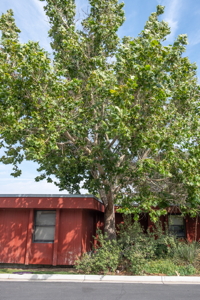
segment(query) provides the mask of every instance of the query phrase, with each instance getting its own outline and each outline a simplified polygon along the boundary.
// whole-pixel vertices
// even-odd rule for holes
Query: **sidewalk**
[[[200,284],[200,277],[172,276],[129,276],[99,275],[71,275],[49,274],[21,274],[23,275],[15,274],[0,274],[0,281],[31,281],[54,282],[91,282],[102,283],[100,282],[109,283],[137,283],[160,284]]]

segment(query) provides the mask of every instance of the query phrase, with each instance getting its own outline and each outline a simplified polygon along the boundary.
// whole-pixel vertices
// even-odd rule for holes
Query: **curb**
[[[71,275],[49,274],[21,274],[23,275],[15,274],[0,274],[0,281],[30,281],[63,282],[93,282],[102,283],[100,282],[109,283],[132,283],[167,284],[200,284],[200,277],[170,276],[126,276],[104,275]]]

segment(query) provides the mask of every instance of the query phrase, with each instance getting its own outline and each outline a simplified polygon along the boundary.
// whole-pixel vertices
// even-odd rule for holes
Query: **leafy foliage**
[[[149,212],[154,221],[158,215],[166,213],[165,208],[170,204],[181,205],[187,210],[199,207],[199,188],[200,184],[199,169],[199,89],[196,76],[196,65],[191,63],[187,57],[183,57],[187,40],[186,35],[179,35],[172,45],[162,45],[170,31],[167,23],[158,19],[164,11],[164,7],[159,5],[156,12],[151,14],[142,32],[135,38],[124,37],[121,42],[117,35],[117,31],[124,21],[123,3],[113,0],[89,0],[91,7],[90,12],[82,22],[82,29],[76,27],[75,0],[47,0],[44,8],[51,26],[49,34],[53,51],[53,59],[36,42],[20,43],[18,36],[20,30],[16,27],[11,9],[0,17],[0,29],[2,33],[0,51],[0,128],[1,146],[7,149],[0,161],[6,164],[14,164],[12,176],[19,176],[21,172],[19,166],[24,159],[39,163],[39,175],[36,180],[46,179],[53,182],[52,175],[57,178],[56,183],[62,191],[66,189],[71,193],[79,193],[81,184],[91,193],[99,195],[105,206],[105,229],[111,238],[115,237],[113,205],[117,203],[123,205],[123,212]],[[134,201],[139,206],[131,206]],[[155,206],[162,209],[153,210]]]
[[[98,247],[94,249],[92,253],[86,253],[76,261],[76,269],[85,273],[103,273],[114,272],[118,269],[135,274],[143,274],[148,261],[156,260],[156,259],[173,257],[177,242],[174,236],[170,236],[167,232],[163,232],[161,225],[158,223],[153,232],[144,233],[143,229],[139,222],[131,222],[131,218],[129,217],[125,219],[124,224],[121,224],[120,227],[117,240],[110,240],[100,232],[98,232]]]
[[[163,274],[171,276],[175,276],[180,275],[182,276],[193,275],[196,273],[196,270],[194,266],[192,265],[178,265],[172,261],[168,259],[165,260],[161,259],[160,260],[154,261],[150,261],[145,265],[144,270],[146,273],[151,274]]]
[[[133,223],[130,217],[125,218],[124,223],[119,226],[118,236],[117,240],[113,240],[111,241],[99,231],[97,241],[97,247],[90,253],[86,253],[76,261],[76,269],[80,272],[88,274],[106,274],[112,272],[121,271],[127,274],[136,274],[140,275],[145,274],[155,274],[175,276],[184,276],[196,274],[199,268],[200,248],[199,243],[196,242],[190,243],[177,240],[175,236],[171,235],[166,231],[164,231],[161,224],[157,223],[153,231],[148,231],[146,234],[138,221]]]
[[[170,236],[167,231],[163,231],[162,223],[156,223],[152,232],[149,228],[146,234],[138,221],[133,223],[130,216],[129,216],[124,219],[124,224],[120,224],[119,229],[119,237],[118,242],[120,245],[123,253],[122,258],[122,264],[124,269],[129,271],[134,274],[138,274],[143,273],[145,264],[149,260],[153,260],[159,258],[172,257],[174,250],[176,246],[176,240],[175,236]]]
[[[175,260],[184,262],[195,265],[195,264],[200,262],[200,246],[199,242],[194,242],[190,243],[181,243],[177,246],[175,250],[174,255]]]
[[[98,233],[98,244],[97,246],[92,253],[84,253],[82,257],[76,261],[76,269],[81,271],[87,274],[92,273],[103,273],[114,272],[117,268],[119,262],[120,252],[121,249],[116,240],[109,240],[107,236],[106,235],[104,236],[99,230]]]
[[[159,222],[156,223],[153,228],[149,228],[146,233],[144,231],[139,222],[133,222],[131,216],[126,216],[124,219],[124,223],[119,225],[119,236],[118,241],[121,246],[124,250],[124,254],[125,252],[132,248],[136,251],[141,252],[145,259],[151,259],[168,256],[173,256],[174,249],[176,248],[176,236],[168,234],[167,226],[164,226],[167,228],[163,228],[162,224]],[[131,257],[127,254],[125,254],[127,257]]]

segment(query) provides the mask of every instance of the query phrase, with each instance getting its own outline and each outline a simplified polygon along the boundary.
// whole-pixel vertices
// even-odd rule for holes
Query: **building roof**
[[[104,211],[104,207],[102,201],[96,197],[88,194],[84,195],[58,194],[0,194],[0,208],[23,208],[46,209],[55,209],[59,208],[72,209],[90,209],[95,210]]]

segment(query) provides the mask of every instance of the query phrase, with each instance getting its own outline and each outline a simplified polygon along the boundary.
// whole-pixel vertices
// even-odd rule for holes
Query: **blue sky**
[[[171,34],[168,36],[167,43],[172,43],[178,34],[187,34],[189,43],[186,54],[192,62],[196,62],[198,66],[198,76],[200,79],[200,56],[199,52],[200,48],[200,0],[124,0],[125,5],[126,21],[119,31],[119,36],[122,37],[125,35],[135,37],[142,30],[145,23],[151,13],[156,10],[156,6],[160,4],[165,6],[165,13],[161,18],[168,22],[171,28]],[[0,0],[0,13],[4,13],[8,9],[13,9],[17,26],[20,28],[21,32],[20,38],[22,42],[26,42],[29,40],[39,41],[41,46],[50,52],[51,51],[48,36],[48,30],[49,28],[48,21],[43,10],[43,2],[36,0]],[[61,193],[54,184],[46,183],[45,181],[37,182],[34,181],[37,165],[30,162],[24,162],[22,165],[23,175],[17,178],[14,178],[9,175],[12,171],[12,166],[0,164],[0,194],[13,193],[22,194],[29,193],[46,193],[50,194],[55,193]],[[77,0],[77,16],[79,17],[83,11],[87,11],[88,7],[88,0]]]

